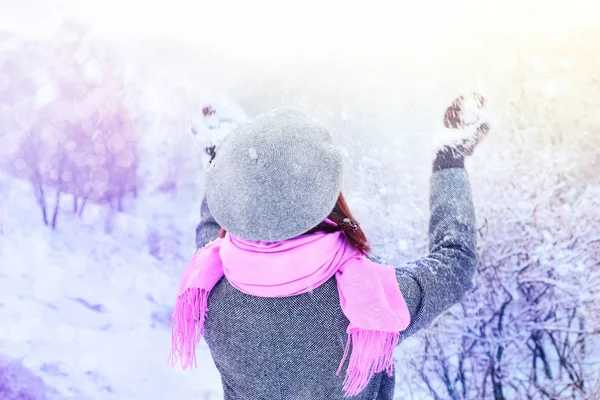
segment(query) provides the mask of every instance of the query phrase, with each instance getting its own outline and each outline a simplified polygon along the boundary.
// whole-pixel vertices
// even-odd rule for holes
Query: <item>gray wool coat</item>
[[[208,302],[209,310],[205,324],[205,338],[221,376],[225,399],[272,400],[343,400],[342,385],[345,365],[340,376],[335,375],[347,341],[346,329],[349,323],[340,307],[335,277],[309,293],[283,298],[262,298],[244,294],[231,286],[225,277],[212,290]],[[411,314],[411,324],[401,334],[400,342],[428,324],[438,315],[461,300],[466,292],[472,289],[472,279],[476,265],[476,243],[475,220],[469,180],[465,168],[446,168],[433,173],[430,183],[430,196],[429,255],[410,263],[395,267],[398,284]],[[366,389],[352,399],[393,400],[395,379],[382,372],[373,377]],[[204,198],[201,208],[201,221],[196,231],[198,248],[217,238],[220,227],[212,217]]]

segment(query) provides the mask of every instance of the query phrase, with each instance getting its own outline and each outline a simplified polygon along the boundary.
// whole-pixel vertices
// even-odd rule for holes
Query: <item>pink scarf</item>
[[[196,366],[195,346],[203,335],[207,309],[207,301],[210,291],[224,274],[230,284],[246,294],[263,297],[284,297],[309,292],[336,275],[341,309],[350,322],[347,330],[348,339],[344,354],[337,372],[338,376],[351,348],[352,348],[343,386],[346,396],[354,396],[365,388],[374,374],[385,371],[391,376],[393,369],[393,352],[399,340],[399,332],[407,328],[410,320],[409,312],[399,288],[393,268],[370,261],[351,245],[342,232],[326,233],[319,232],[285,241],[271,243],[242,240],[227,233],[224,239],[219,239],[198,250],[186,267],[181,281],[172,321],[172,347],[169,359],[173,366],[179,357],[184,370],[191,366]]]

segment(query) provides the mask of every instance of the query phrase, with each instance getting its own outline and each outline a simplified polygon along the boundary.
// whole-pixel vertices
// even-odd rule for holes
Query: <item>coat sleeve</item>
[[[400,288],[409,310],[411,321],[407,329],[401,333],[401,339],[406,338],[427,325],[437,316],[463,299],[464,295],[474,287],[472,281],[476,266],[476,225],[470,185],[467,173],[464,168],[446,168],[433,173],[430,185],[429,254],[425,257],[396,268],[396,275]]]
[[[196,244],[197,250],[205,246],[205,245],[218,238],[220,227],[218,223],[214,219],[208,207],[206,196],[204,196],[202,200],[201,207],[201,215],[200,222],[196,228]]]

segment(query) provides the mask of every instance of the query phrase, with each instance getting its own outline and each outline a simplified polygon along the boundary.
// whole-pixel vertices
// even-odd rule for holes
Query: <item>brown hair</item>
[[[336,224],[336,226],[323,222],[322,222],[314,228],[307,232],[307,234],[318,232],[332,232],[343,231],[349,242],[364,255],[369,254],[371,250],[370,246],[363,231],[358,223],[353,216],[348,206],[342,193],[341,192],[333,210],[327,218]]]
[[[354,247],[364,255],[371,253],[371,248],[362,229],[351,213],[343,195],[341,192],[333,210],[327,218],[337,225],[332,225],[324,221],[304,234],[309,234],[319,232],[328,232],[328,233],[340,231],[344,232],[347,239]],[[226,231],[222,227],[219,233],[219,237],[224,238]]]

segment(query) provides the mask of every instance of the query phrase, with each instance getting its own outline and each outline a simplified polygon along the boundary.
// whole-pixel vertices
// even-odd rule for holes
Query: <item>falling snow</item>
[[[468,162],[478,220],[479,265],[474,290],[461,303],[433,322],[430,329],[404,343],[397,352],[397,395],[402,398],[430,398],[435,390],[442,399],[451,388],[467,399],[483,399],[481,381],[491,394],[490,367],[503,384],[505,398],[539,398],[530,367],[534,357],[540,367],[536,378],[547,391],[578,393],[568,374],[581,374],[590,390],[600,383],[590,379],[600,368],[598,333],[600,329],[600,228],[599,119],[597,111],[598,61],[592,58],[598,43],[561,28],[559,20],[545,18],[507,35],[503,44],[496,35],[476,34],[486,51],[461,45],[469,37],[447,30],[442,33],[409,24],[412,17],[393,24],[413,31],[391,46],[384,35],[377,41],[364,39],[366,55],[343,56],[343,52],[327,53],[327,63],[306,58],[306,63],[269,66],[258,57],[247,59],[159,38],[113,41],[109,28],[102,34],[74,20],[38,39],[20,29],[0,30],[0,398],[41,400],[162,399],[221,399],[221,382],[204,341],[197,348],[200,370],[190,373],[168,366],[171,309],[182,270],[192,251],[209,150],[249,116],[291,103],[319,117],[330,127],[348,165],[344,189],[349,205],[378,255],[389,264],[398,265],[428,253],[428,180],[431,172],[430,145],[448,102],[464,87],[488,93],[500,115],[492,133]],[[539,345],[549,354],[548,368],[554,373],[567,369],[555,379],[545,379],[541,358],[529,349]],[[570,365],[559,365],[550,337],[568,347]],[[453,387],[447,388],[441,367],[448,364]],[[247,156],[260,159],[260,149],[250,148]],[[521,357],[527,357],[527,368],[518,368]],[[458,372],[459,360],[471,370]],[[585,349],[574,341],[585,336]],[[389,56],[398,45],[400,58]]]

